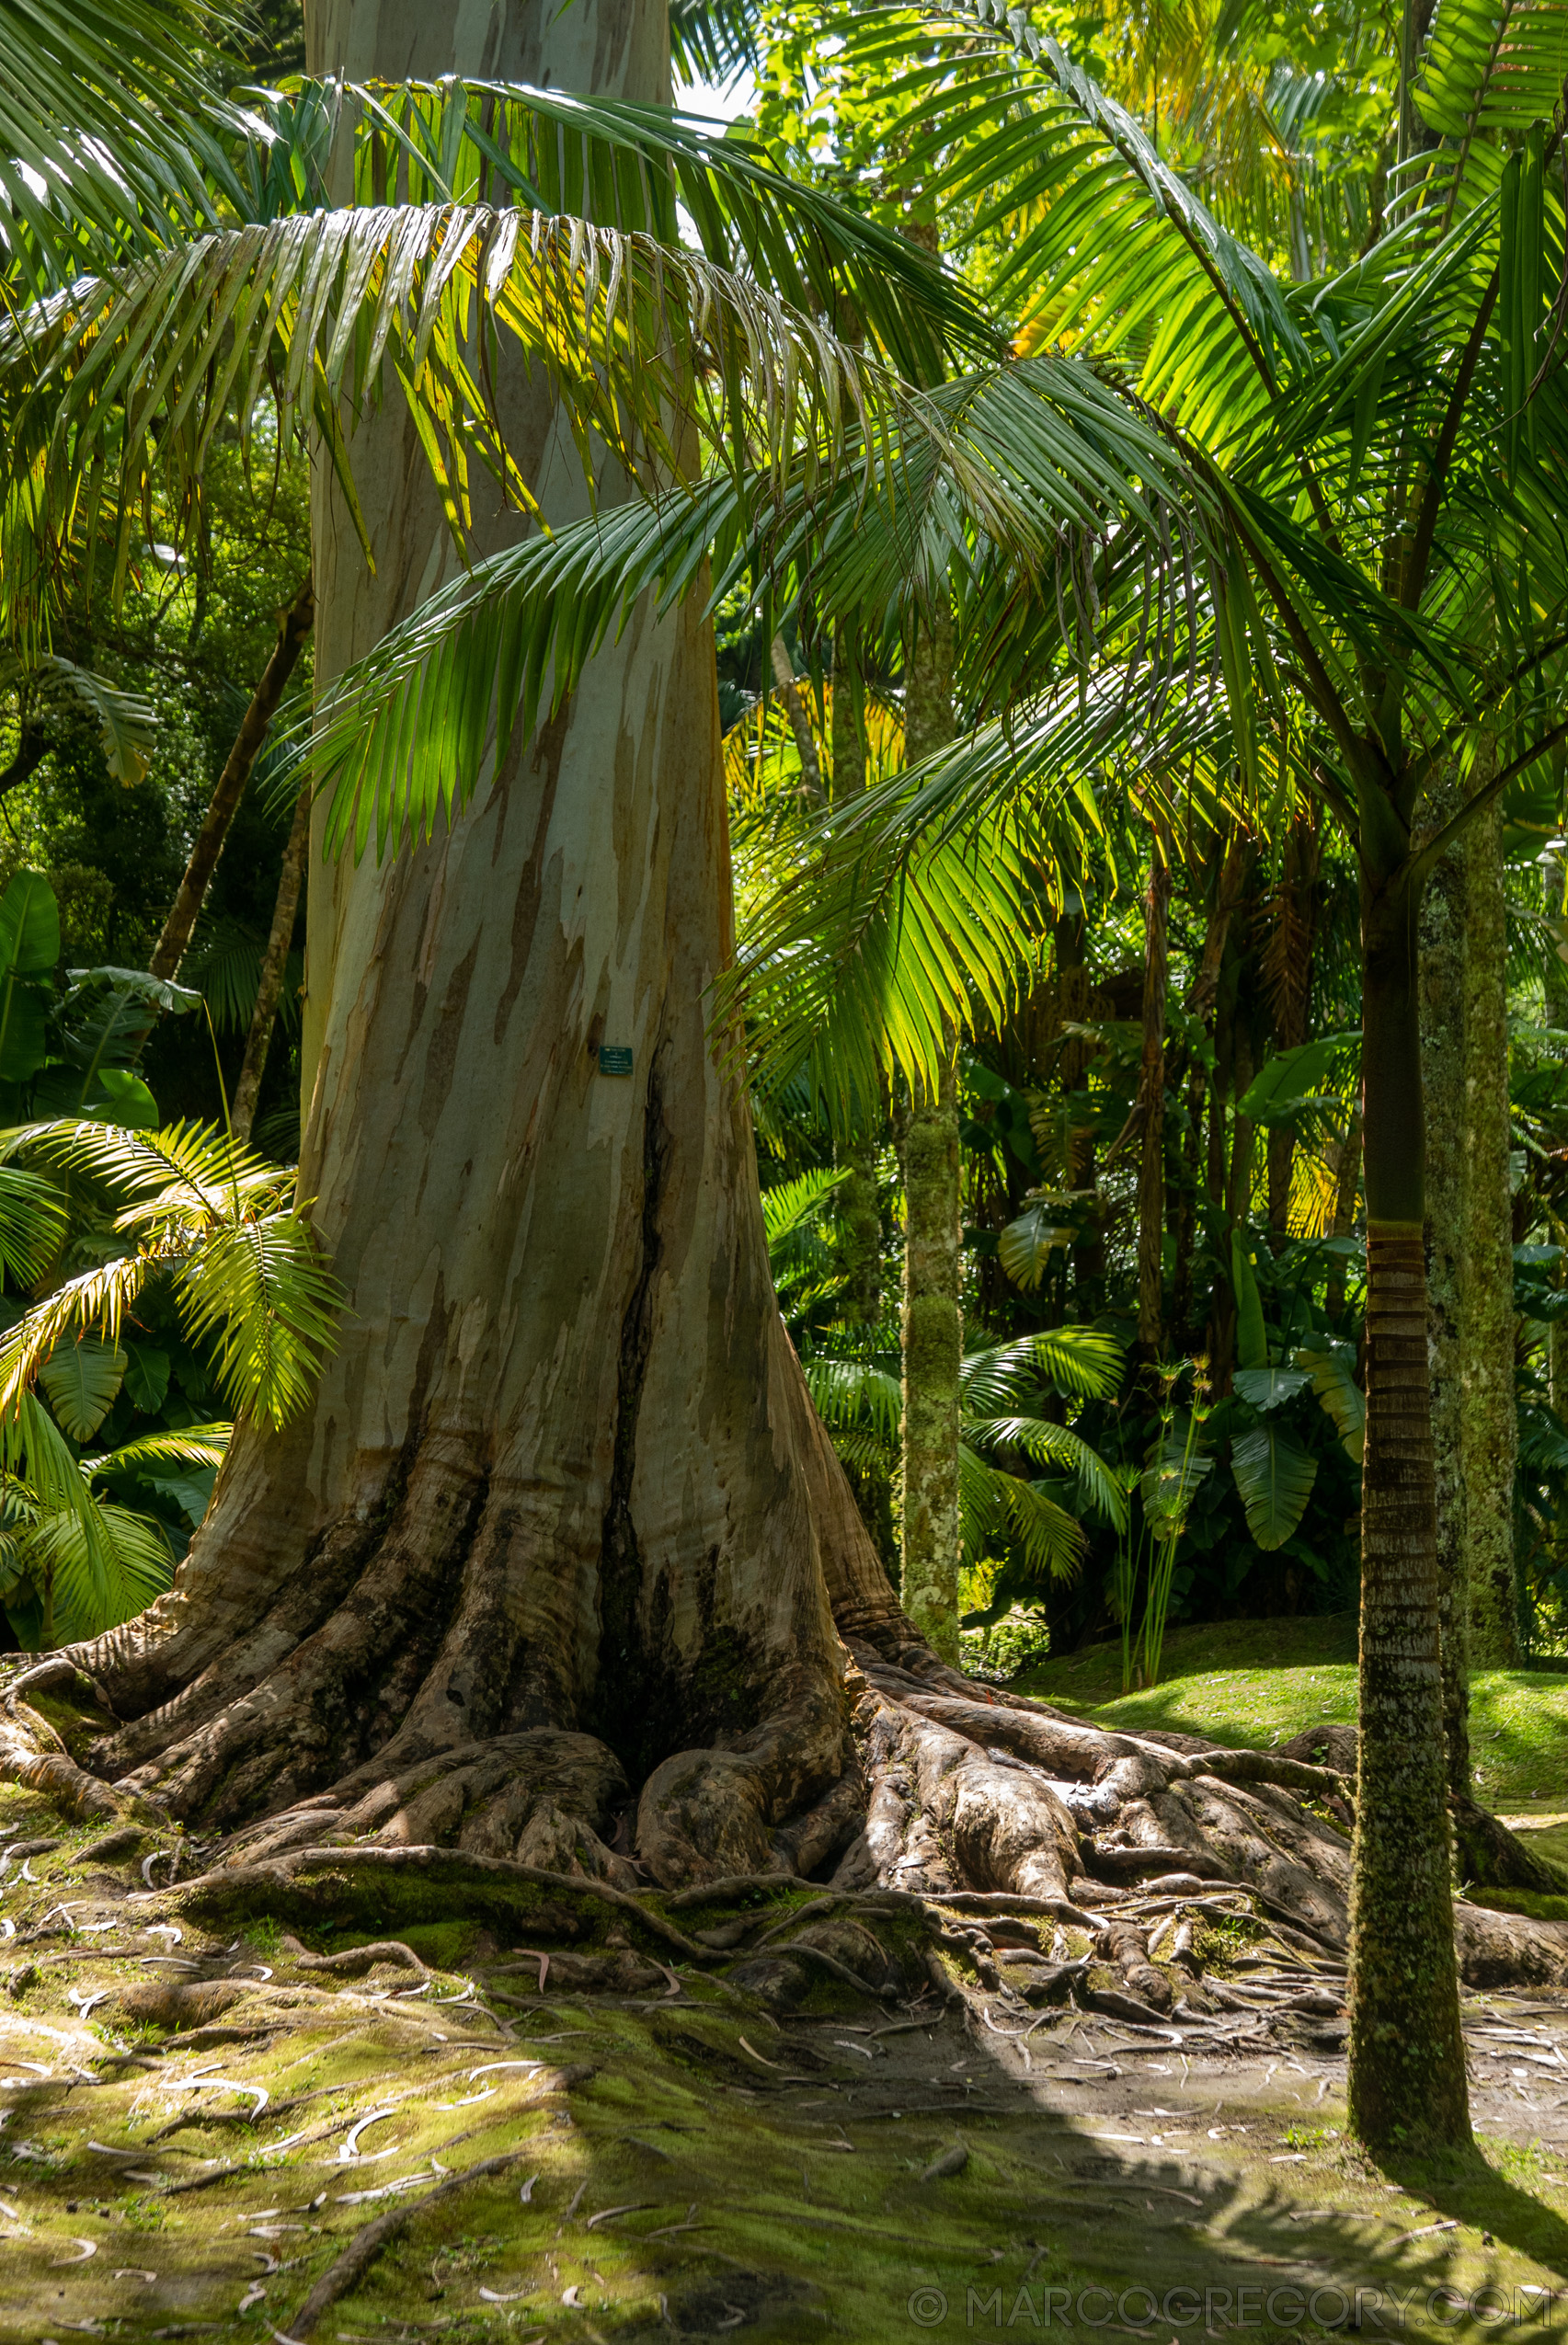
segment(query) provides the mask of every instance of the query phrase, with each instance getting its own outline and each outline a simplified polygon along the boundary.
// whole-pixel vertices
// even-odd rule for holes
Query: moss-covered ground
[[[1059,2008],[1018,2017],[972,1989],[966,2002],[879,2000],[825,1976],[794,2014],[774,2013],[637,1922],[591,1915],[574,1942],[665,1968],[642,1993],[581,1994],[538,1967],[542,1930],[449,1914],[396,1928],[430,1973],[387,1960],[348,1980],[301,1962],[374,1937],[363,1911],[253,1912],[238,1926],[180,1890],[142,1895],[139,1861],[115,1870],[32,1802],[0,1814],[4,1841],[49,1833],[59,1845],[5,1868],[0,1904],[0,2305],[3,2345],[72,2338],[291,2340],[310,2293],[365,2225],[406,2206],[410,2218],[310,2332],[349,2345],[440,2338],[459,2345],[738,2337],[876,2340],[995,2333],[1268,2339],[1346,2327],[1425,2337],[1496,2326],[1496,2305],[1562,2317],[1568,2267],[1568,2015],[1494,1996],[1468,2006],[1481,2148],[1462,2158],[1371,2165],[1345,2142],[1341,2029],[1249,2011],[1221,2043]],[[155,1979],[232,1990],[224,2009],[195,2027],[121,2000]],[[1243,1981],[1264,1954],[1256,1929],[1205,1950]],[[512,2159],[420,2211],[427,2195],[488,2159]],[[687,1905],[662,1917],[687,1931],[716,1918]],[[803,1893],[765,1893],[783,1919]]]
[[[1356,1623],[1349,1615],[1235,1622],[1174,1628],[1166,1634],[1161,1684],[1122,1696],[1120,1644],[1101,1643],[1059,1659],[1033,1663],[1013,1681],[1017,1689],[1092,1716],[1099,1723],[1133,1729],[1163,1726],[1244,1747],[1269,1748],[1322,1722],[1354,1722],[1356,1703]],[[1540,1671],[1478,1672],[1471,1680],[1471,1748],[1476,1798],[1497,1812],[1538,1811],[1537,1819],[1568,1811],[1568,1676]]]

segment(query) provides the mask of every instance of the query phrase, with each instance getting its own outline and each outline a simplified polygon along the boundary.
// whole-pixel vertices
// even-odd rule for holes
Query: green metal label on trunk
[[[598,1058],[599,1071],[604,1076],[630,1076],[633,1071],[633,1051],[631,1046],[601,1045],[599,1049]]]

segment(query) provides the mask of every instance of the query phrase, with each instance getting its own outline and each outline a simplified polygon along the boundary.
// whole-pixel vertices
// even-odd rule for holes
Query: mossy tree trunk
[[[1501,808],[1496,803],[1472,823],[1459,842],[1465,868],[1464,1139],[1466,1174],[1465,1310],[1461,1328],[1462,1464],[1468,1516],[1471,1659],[1473,1666],[1515,1667],[1519,1658],[1519,1596],[1515,1548],[1514,1500],[1517,1444],[1515,1367],[1506,990],[1506,941]]]
[[[1161,1358],[1163,1349],[1163,1232],[1165,1115],[1165,1035],[1168,982],[1168,932],[1172,879],[1166,840],[1157,828],[1151,841],[1150,875],[1146,898],[1145,961],[1142,1002],[1142,1046],[1139,1096],[1140,1150],[1138,1191],[1139,1352],[1147,1363]]]
[[[864,1128],[856,1132],[842,1152],[848,1173],[838,1194],[839,1252],[847,1274],[842,1315],[851,1325],[873,1328],[880,1319],[883,1231],[876,1172],[877,1147],[872,1118],[881,1125],[880,1103],[864,1102]],[[857,626],[846,621],[836,629],[830,717],[831,800],[836,806],[861,795],[866,785],[868,766],[864,684]]]
[[[949,1056],[933,1088],[914,1087],[903,1133],[905,1250],[902,1312],[901,1593],[904,1610],[935,1652],[953,1662],[958,1654],[959,1484],[959,1373],[962,1350],[960,1172],[956,1056]],[[906,664],[905,709],[906,758],[911,765],[938,750],[953,736],[951,613],[938,603],[929,620],[912,627]]]
[[[1450,1790],[1469,1797],[1469,1544],[1462,1435],[1461,1363],[1465,1324],[1464,1263],[1467,1225],[1467,1150],[1453,1142],[1465,1123],[1466,1040],[1466,960],[1465,855],[1458,844],[1442,856],[1427,882],[1421,911],[1420,955],[1421,1058],[1426,1115],[1425,1241],[1445,1738]],[[1431,793],[1433,828],[1453,812],[1459,796],[1451,771],[1446,785]]]

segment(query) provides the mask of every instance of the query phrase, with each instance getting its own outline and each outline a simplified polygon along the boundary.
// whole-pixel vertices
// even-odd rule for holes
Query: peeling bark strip
[[[150,961],[151,975],[169,980],[177,976],[229,829],[285,689],[315,622],[314,579],[308,575],[291,605],[280,616],[277,641],[243,718],[194,844],[174,903]]]
[[[1367,1340],[1368,1401],[1363,1492],[1363,1550],[1359,1708],[1361,1748],[1351,1921],[1352,2008],[1351,2122],[1363,2139],[1393,2140],[1412,2110],[1425,2111],[1445,2139],[1469,2138],[1468,2091],[1457,1996],[1440,1693],[1436,1565],[1423,1237],[1421,1227],[1369,1221]]]

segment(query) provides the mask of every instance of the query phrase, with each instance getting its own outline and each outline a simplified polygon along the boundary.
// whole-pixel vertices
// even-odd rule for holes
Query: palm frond
[[[1070,1429],[1032,1415],[1013,1414],[985,1418],[966,1413],[963,1421],[963,1438],[979,1452],[1016,1450],[1036,1463],[1075,1474],[1084,1500],[1097,1507],[1118,1532],[1126,1527],[1127,1514],[1126,1492],[1116,1474],[1087,1442]]]
[[[860,1428],[875,1437],[888,1462],[897,1461],[902,1414],[901,1390],[898,1377],[871,1362],[818,1355],[807,1357],[802,1364],[810,1395],[819,1415],[837,1443],[841,1434]]]
[[[1110,1334],[1093,1327],[1064,1325],[967,1354],[960,1365],[960,1387],[966,1411],[982,1416],[1002,1413],[1009,1402],[1047,1382],[1069,1397],[1085,1400],[1113,1396],[1119,1384],[1124,1362],[1121,1347]]]
[[[768,1245],[771,1253],[784,1247],[788,1241],[816,1218],[826,1200],[849,1178],[849,1169],[819,1168],[761,1190],[761,1202]]]
[[[81,1459],[82,1470],[92,1477],[121,1471],[138,1471],[149,1466],[177,1465],[220,1466],[225,1458],[233,1429],[230,1423],[222,1421],[153,1434],[120,1445],[113,1450]]]
[[[280,1427],[306,1404],[314,1389],[321,1354],[332,1348],[343,1294],[323,1260],[310,1224],[298,1216],[280,1214],[215,1230],[187,1264],[177,1291],[182,1314],[194,1339],[212,1344],[216,1376],[235,1409]]]

